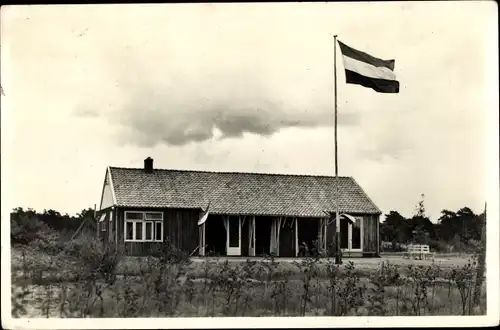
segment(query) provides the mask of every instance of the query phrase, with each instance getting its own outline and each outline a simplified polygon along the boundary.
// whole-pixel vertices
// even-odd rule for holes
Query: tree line
[[[422,198],[417,205],[414,215],[410,218],[406,218],[396,211],[391,211],[385,215],[385,219],[380,226],[380,237],[382,241],[390,243],[389,249],[396,250],[402,250],[404,245],[412,243],[419,244],[426,244],[430,245],[431,249],[444,252],[450,252],[455,251],[462,252],[466,252],[473,249],[479,245],[481,240],[481,231],[486,219],[486,213],[476,214],[468,207],[463,207],[455,211],[446,209],[442,210],[438,219],[437,223],[433,223],[425,213],[423,194]],[[385,245],[387,250],[387,243]]]
[[[30,244],[34,242],[46,243],[50,242],[54,244],[62,244],[73,236],[78,229],[82,233],[86,232],[95,235],[96,229],[96,223],[94,219],[94,211],[92,208],[84,209],[74,217],[51,209],[40,212],[30,208],[26,209],[20,207],[14,209],[11,213],[11,217],[10,221],[11,227],[11,244]]]
[[[444,252],[464,252],[474,249],[481,243],[481,229],[486,217],[485,212],[476,215],[468,206],[455,211],[443,209],[437,223],[433,223],[426,214],[423,198],[420,200],[412,217],[406,218],[396,211],[391,211],[385,214],[385,219],[380,225],[380,238],[383,250],[401,251],[406,244],[414,243],[419,244],[429,244],[432,250]],[[86,221],[82,231],[95,235],[96,225],[93,208],[84,209],[74,217],[51,209],[40,212],[30,209],[16,208],[11,213],[11,239],[13,244],[28,244],[34,240],[46,240],[57,236],[57,240],[62,241],[68,240],[78,229],[85,219],[91,221]]]

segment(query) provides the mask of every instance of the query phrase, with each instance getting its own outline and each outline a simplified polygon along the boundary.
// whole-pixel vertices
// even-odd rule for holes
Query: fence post
[[[484,216],[481,222],[481,239],[479,251],[480,251],[478,261],[476,268],[476,278],[474,292],[474,305],[479,307],[480,303],[481,290],[484,278],[485,265],[486,245],[486,204],[485,206]]]

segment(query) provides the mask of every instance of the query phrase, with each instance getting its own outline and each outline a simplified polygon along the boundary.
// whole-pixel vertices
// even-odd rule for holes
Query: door
[[[351,251],[362,251],[362,218],[355,217],[356,221],[352,224],[350,225],[351,227],[351,240],[350,238],[351,244],[351,248],[350,246]]]
[[[237,256],[241,255],[241,221],[240,217],[229,216],[228,222],[227,235],[228,235],[227,240],[227,256]]]
[[[341,249],[344,251],[357,252],[361,252],[363,247],[363,222],[361,217],[355,217],[355,221],[352,223],[343,216],[340,220]]]
[[[113,215],[113,211],[110,211],[109,216],[109,223],[108,238],[109,242],[113,242],[114,228]]]
[[[342,250],[348,250],[349,248],[349,239],[350,241],[349,232],[349,221],[343,217],[341,218],[340,219],[340,245]]]

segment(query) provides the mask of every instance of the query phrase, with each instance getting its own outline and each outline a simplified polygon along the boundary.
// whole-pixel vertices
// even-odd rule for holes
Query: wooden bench
[[[434,259],[434,253],[431,252],[430,249],[429,245],[420,245],[410,244],[412,245],[408,245],[407,250],[403,257],[406,257],[410,259],[415,259],[417,256],[420,260],[424,259],[428,259],[426,258],[431,257]]]

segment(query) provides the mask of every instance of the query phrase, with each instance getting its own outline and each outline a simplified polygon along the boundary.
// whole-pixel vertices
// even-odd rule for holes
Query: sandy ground
[[[468,261],[468,257],[437,257],[433,259],[421,260],[404,258],[401,256],[384,256],[380,258],[343,258],[343,263],[346,264],[351,260],[355,266],[365,268],[376,268],[383,262],[387,262],[400,265],[409,265],[409,264],[426,266],[434,264],[444,267],[464,266]],[[227,260],[230,262],[245,262],[247,259],[259,261],[263,258],[253,257],[248,258],[244,257],[221,257],[218,262],[223,262]],[[276,258],[276,262],[287,262],[291,263],[295,261],[300,262],[301,258]],[[206,258],[192,258],[192,262],[203,262]],[[209,261],[216,261],[216,258],[208,258]]]

